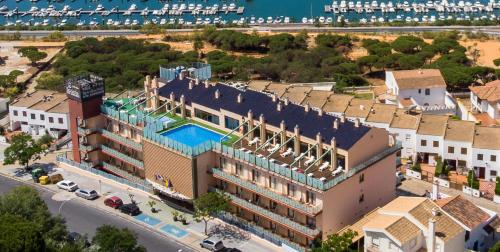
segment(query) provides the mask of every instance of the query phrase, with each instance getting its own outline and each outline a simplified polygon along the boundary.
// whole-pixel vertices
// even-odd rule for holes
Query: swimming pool
[[[220,139],[224,137],[223,135],[208,129],[199,126],[194,124],[187,124],[177,128],[167,131],[161,134],[163,136],[184,144],[191,147],[194,147],[209,140],[216,141],[217,143]]]

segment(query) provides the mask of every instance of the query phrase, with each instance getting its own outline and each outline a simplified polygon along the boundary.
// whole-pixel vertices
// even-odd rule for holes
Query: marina
[[[74,0],[60,0],[56,1],[40,0],[0,0],[0,25],[7,26],[25,25],[30,26],[62,26],[66,25],[87,26],[107,25],[112,26],[128,26],[149,24],[168,25],[197,25],[220,24],[249,25],[291,23],[298,23],[311,24],[315,23],[330,24],[338,22],[380,23],[393,22],[414,22],[429,23],[448,20],[483,20],[498,21],[500,13],[500,1],[491,0],[483,1],[451,1],[447,0],[431,1],[376,1],[334,1],[322,0],[311,2],[300,0],[292,0],[285,2],[263,2],[263,0],[230,1],[212,1],[208,0],[191,2],[187,0],[177,1],[147,0],[86,0],[82,1]]]

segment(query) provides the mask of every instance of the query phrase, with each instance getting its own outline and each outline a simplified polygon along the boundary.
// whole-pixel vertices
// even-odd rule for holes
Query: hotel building
[[[344,114],[339,117],[328,114],[322,110],[296,104],[286,98],[280,99],[275,95],[209,82],[210,66],[200,64],[188,69],[160,69],[160,78],[146,78],[143,91],[134,96],[124,93],[105,99],[103,81],[95,76],[85,76],[67,81],[73,149],[69,159],[85,167],[92,167],[123,178],[160,194],[170,201],[191,204],[192,200],[209,191],[218,191],[228,195],[231,200],[230,211],[219,216],[223,220],[237,225],[281,246],[301,251],[307,250],[315,240],[323,239],[355,221],[377,207],[383,206],[395,198],[395,179],[396,153],[401,149],[384,129],[366,126],[357,119],[348,120]]]

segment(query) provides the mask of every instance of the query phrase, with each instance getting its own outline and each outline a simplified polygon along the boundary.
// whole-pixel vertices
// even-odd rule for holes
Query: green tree
[[[202,48],[203,50],[204,45],[203,41],[200,35],[198,35],[198,34],[194,36],[193,45],[193,50],[199,52]]]
[[[203,221],[205,225],[204,231],[207,236],[208,232],[208,222],[214,218],[214,216],[228,209],[230,200],[227,196],[221,193],[217,192],[209,192],[200,196],[194,200],[194,208],[195,212],[194,214],[195,220],[199,222]]]
[[[37,62],[47,57],[48,56],[47,53],[39,51],[38,48],[31,46],[27,47],[23,47],[18,50],[18,54],[19,54],[23,57],[25,57],[29,59],[31,61],[32,65],[36,65]]]
[[[29,135],[25,133],[21,133],[12,137],[11,145],[4,150],[4,154],[5,156],[4,161],[4,165],[13,164],[17,162],[21,165],[25,166],[26,170],[29,166],[30,161],[39,159],[41,154],[44,150],[39,143],[38,143]]]
[[[96,230],[96,234],[92,240],[92,244],[98,246],[97,251],[102,252],[145,252],[147,249],[137,244],[137,236],[131,231],[127,229],[119,229],[115,227],[107,225],[103,225]]]
[[[375,66],[379,59],[379,56],[373,55],[368,55],[358,59],[357,62],[360,66],[368,68],[370,73],[372,72],[372,68]]]
[[[395,40],[393,41],[391,45],[393,49],[399,52],[406,54],[412,54],[417,52],[421,50],[424,45],[426,44],[421,38],[413,36],[400,36]]]
[[[489,249],[488,252],[500,252],[500,241],[498,242],[496,242],[494,246]]]
[[[353,231],[349,229],[345,232],[339,235],[340,234],[334,234],[328,235],[327,239],[323,240],[321,244],[321,247],[312,249],[315,252],[347,252],[352,250],[348,247],[350,247],[352,243],[353,237],[357,236],[357,232]]]
[[[65,88],[64,85],[64,80],[63,76],[56,74],[45,72],[40,75],[40,76],[37,80],[37,84],[36,88],[39,89],[43,89],[57,91],[63,92]]]
[[[20,251],[18,252],[27,251],[45,251],[45,241],[43,238],[42,231],[38,226],[27,220],[21,217],[9,214],[4,214],[0,216],[0,251]]]
[[[500,66],[500,58],[496,58],[498,59],[493,60],[494,65],[496,66]]]
[[[24,72],[20,70],[14,70],[9,73],[9,77],[12,78],[12,79],[14,83],[12,84],[17,84],[17,78],[22,75],[24,74]]]

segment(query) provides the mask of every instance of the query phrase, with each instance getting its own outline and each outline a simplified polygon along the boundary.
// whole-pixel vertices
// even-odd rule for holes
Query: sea
[[[212,23],[216,17],[220,20],[224,20],[230,23],[234,20],[241,20],[248,24],[253,19],[257,24],[259,17],[266,23],[284,22],[286,16],[290,23],[294,23],[311,22],[318,20],[325,22],[338,22],[342,19],[348,22],[362,21],[367,22],[387,22],[395,20],[405,21],[423,21],[453,19],[466,20],[482,19],[495,20],[500,16],[500,2],[495,3],[496,8],[491,11],[480,10],[457,13],[437,12],[433,9],[426,12],[417,13],[413,11],[396,10],[395,12],[387,12],[375,11],[371,13],[350,11],[343,13],[325,12],[325,5],[332,6],[332,0],[204,0],[172,0],[168,1],[164,0],[0,0],[0,25],[26,24],[30,25],[46,23],[50,25],[65,24],[75,24],[79,23],[88,24],[92,21],[99,24],[124,24],[127,19],[136,21],[140,24],[151,22],[157,23],[163,18],[165,23],[172,19],[177,21],[181,18],[186,21],[191,21],[195,23],[196,18]],[[220,7],[233,3],[237,7],[244,7],[242,13],[230,12],[219,12],[214,15],[196,15],[186,12],[181,15],[153,15],[152,11],[161,9],[167,2],[171,7],[174,3],[178,5],[201,4],[204,8],[216,4]],[[35,17],[29,13],[25,15],[21,12],[27,12],[34,6],[39,9],[46,8],[52,5],[55,10],[62,10],[65,5],[69,6],[71,10],[94,11],[100,3],[108,11],[114,8],[123,11],[128,10],[132,4],[137,5],[137,12],[125,17],[122,13],[112,13],[106,17],[98,13],[83,13],[77,17],[65,15],[57,17]],[[482,0],[474,1],[466,2],[464,4],[481,4],[487,7],[489,0]],[[391,1],[394,5],[405,2],[402,0],[385,0],[378,1],[378,5]],[[424,0],[407,0],[410,7],[412,3],[429,3]],[[7,17],[7,12],[17,9],[20,13]],[[146,16],[140,15],[139,11],[147,8],[150,13]],[[456,0],[457,4],[464,1]],[[366,0],[360,0],[363,5]],[[359,0],[350,0],[355,3]]]

